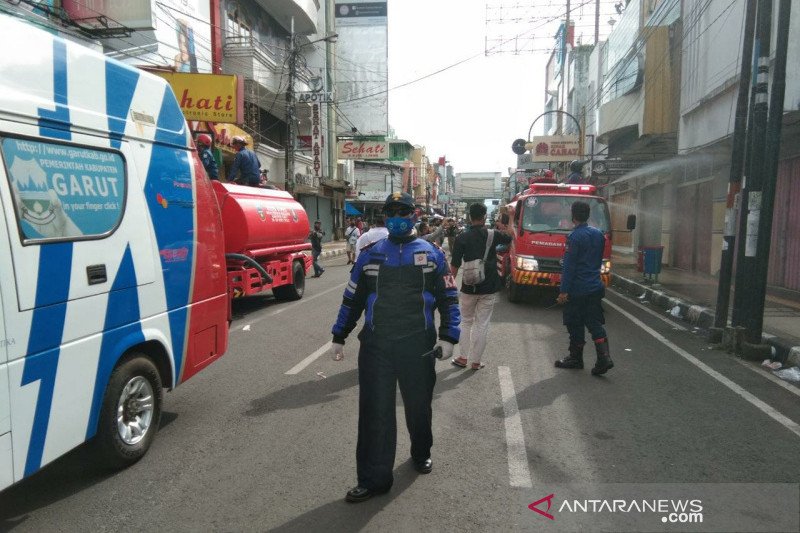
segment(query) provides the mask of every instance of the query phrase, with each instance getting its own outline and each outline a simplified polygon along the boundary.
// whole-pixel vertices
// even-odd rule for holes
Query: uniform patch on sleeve
[[[427,253],[423,251],[424,252],[414,252],[414,266],[426,266],[428,263],[428,258]]]
[[[457,288],[456,280],[454,276],[451,274],[447,274],[443,276],[446,290],[447,289],[452,289]]]

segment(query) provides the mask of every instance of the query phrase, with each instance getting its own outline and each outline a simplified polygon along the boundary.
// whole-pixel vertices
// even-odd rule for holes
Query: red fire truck
[[[544,178],[533,182],[528,189],[515,196],[507,206],[509,221],[516,235],[508,248],[498,253],[498,267],[500,275],[505,281],[509,301],[516,302],[522,300],[525,289],[556,289],[560,286],[563,257],[567,236],[572,231],[571,204],[579,199],[590,204],[591,213],[588,223],[603,232],[606,238],[601,276],[604,284],[608,285],[610,281],[612,234],[608,209],[605,199],[598,196],[595,186],[582,184],[578,185],[558,183],[551,179]]]

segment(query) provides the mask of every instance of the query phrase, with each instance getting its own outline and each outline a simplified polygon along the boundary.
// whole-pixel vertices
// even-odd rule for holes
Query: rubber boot
[[[555,362],[555,367],[569,369],[584,369],[583,360],[583,352],[584,344],[570,343],[569,348],[569,355]]]
[[[614,364],[610,357],[609,345],[607,337],[604,339],[598,339],[595,343],[597,358],[596,364],[591,371],[592,375],[600,375],[604,374],[614,366]]]

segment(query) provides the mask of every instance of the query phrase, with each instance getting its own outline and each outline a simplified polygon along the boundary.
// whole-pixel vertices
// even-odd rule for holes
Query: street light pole
[[[294,130],[295,112],[294,89],[294,81],[296,74],[296,57],[295,42],[294,17],[291,17],[289,43],[288,49],[289,69],[289,74],[285,98],[286,104],[287,137],[285,149],[285,190],[289,191],[291,182],[294,176]]]

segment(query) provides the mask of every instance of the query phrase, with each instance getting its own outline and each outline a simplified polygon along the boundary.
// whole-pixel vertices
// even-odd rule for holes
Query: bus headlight
[[[609,260],[604,260],[602,263],[601,270],[601,274],[606,274],[610,273],[611,269],[611,261]]]
[[[538,262],[535,258],[531,257],[521,256],[516,257],[516,268],[520,270],[531,271],[537,271],[539,268]]]

